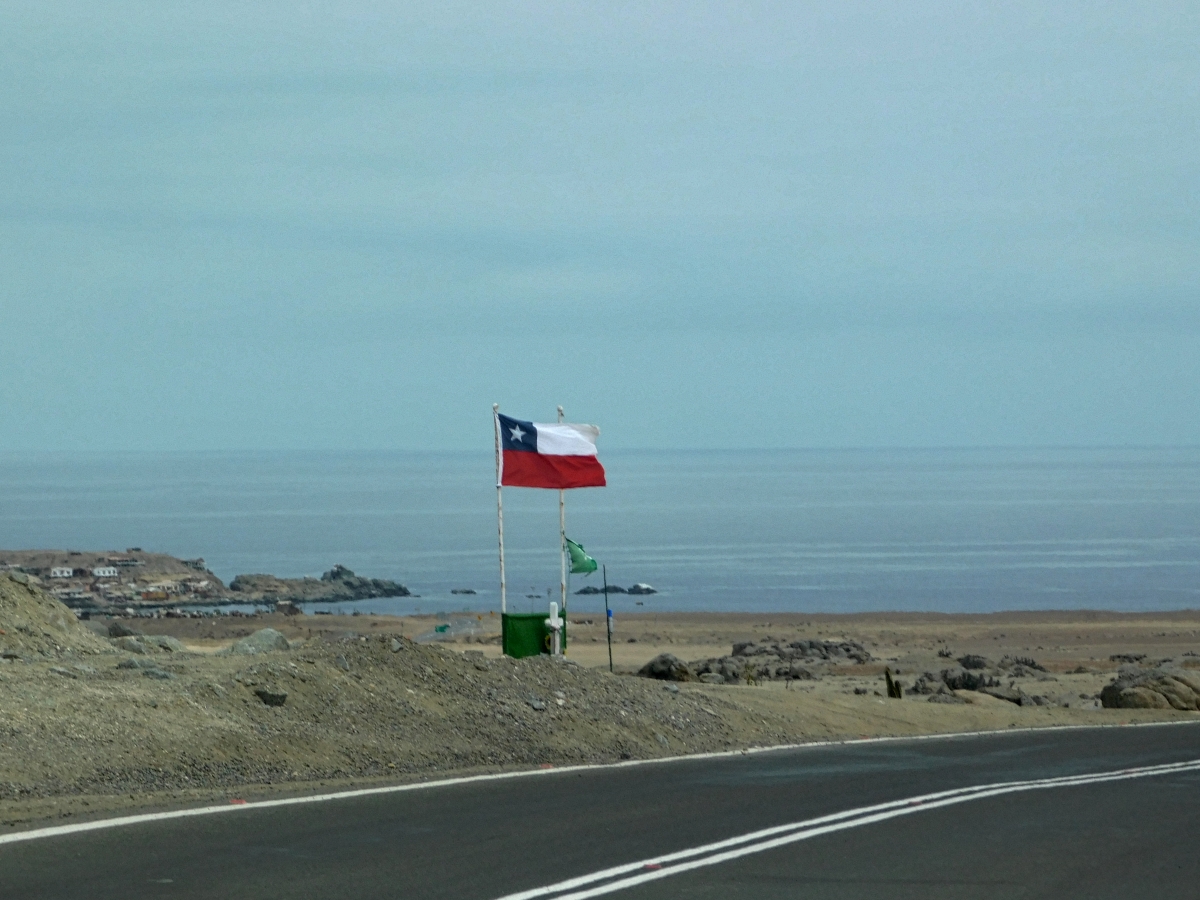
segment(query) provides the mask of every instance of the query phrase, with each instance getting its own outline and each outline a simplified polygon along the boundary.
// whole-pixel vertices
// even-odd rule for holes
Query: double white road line
[[[773,827],[693,848],[620,865],[537,888],[507,895],[497,900],[581,900],[630,888],[650,882],[827,834],[953,805],[1018,792],[1078,786],[1166,775],[1200,770],[1200,759],[1184,762],[1073,776],[988,784],[922,795],[854,809]]]

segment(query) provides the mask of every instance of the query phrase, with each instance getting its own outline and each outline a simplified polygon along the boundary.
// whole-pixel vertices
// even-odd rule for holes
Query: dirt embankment
[[[494,645],[424,645],[404,637],[396,623],[370,617],[283,617],[221,621],[228,628],[247,632],[267,623],[289,631],[290,644],[277,635],[263,635],[253,656],[230,652],[229,635],[185,630],[214,628],[213,623],[188,620],[120,620],[118,624],[160,632],[157,639],[98,635],[41,590],[0,575],[0,640],[11,640],[0,668],[0,821],[6,828],[127,807],[163,806],[472,771],[653,757],[810,740],[1060,724],[1097,724],[1195,717],[1175,710],[1098,710],[1090,700],[1112,673],[1035,673],[1053,679],[1056,691],[1090,698],[1083,709],[1063,706],[1026,708],[982,694],[958,705],[930,703],[923,696],[892,701],[882,696],[882,664],[831,664],[812,681],[748,685],[658,682],[542,657],[518,661],[497,657]],[[426,627],[403,623],[408,634]]]
[[[0,577],[0,659],[14,660],[53,659],[90,656],[99,653],[111,653],[111,646],[81,625],[72,611],[40,588],[34,578],[18,573]]]

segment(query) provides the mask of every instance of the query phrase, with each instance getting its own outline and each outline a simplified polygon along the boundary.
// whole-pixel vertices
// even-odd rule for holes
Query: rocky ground
[[[1114,723],[1195,716],[1174,708],[1102,709],[1097,698],[1121,671],[1130,676],[1121,690],[1138,697],[1164,670],[1157,655],[1130,661],[1094,660],[1090,667],[1062,654],[1044,653],[1044,671],[992,654],[982,670],[966,667],[944,641],[882,645],[871,626],[854,638],[824,626],[741,620],[723,632],[711,621],[701,623],[702,642],[689,644],[680,623],[671,631],[653,618],[623,622],[620,669],[628,673],[662,651],[664,632],[686,665],[708,663],[707,680],[665,681],[607,672],[602,628],[579,616],[569,661],[502,659],[489,631],[495,617],[478,616],[481,633],[453,642],[424,644],[434,620],[341,616],[223,617],[219,620],[143,619],[76,621],[71,612],[34,586],[0,575],[0,820],[5,828],[89,816],[116,809],[160,807],[498,769],[642,758],[801,741],[1044,725]],[[995,673],[1001,687],[1049,699],[1041,706],[948,685],[941,670]],[[887,699],[884,668],[897,672],[906,698]],[[928,670],[938,684],[929,695],[912,690]],[[739,653],[712,639],[738,632]],[[1192,658],[1181,656],[1166,668],[1182,672]],[[1176,620],[1177,633],[1197,623]],[[730,658],[744,664],[734,679]],[[962,632],[955,642],[979,643]],[[696,645],[718,652],[691,654]],[[939,694],[953,702],[928,702]]]

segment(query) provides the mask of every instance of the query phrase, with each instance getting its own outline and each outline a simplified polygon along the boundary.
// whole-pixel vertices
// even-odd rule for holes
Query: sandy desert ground
[[[1200,713],[1166,709],[1102,709],[1097,697],[1126,658],[1148,667],[1168,658],[1183,668],[1200,668],[1200,611],[1140,614],[1088,613],[797,615],[642,614],[621,616],[613,646],[616,675],[608,674],[602,614],[572,609],[567,662],[500,658],[497,616],[478,616],[472,633],[425,643],[441,622],[434,617],[290,616],[137,619],[124,621],[147,636],[130,641],[110,638],[107,619],[78,622],[52,598],[4,579],[0,608],[0,641],[10,644],[0,674],[0,828],[90,817],[112,810],[158,808],[523,767],[612,761],[811,741],[1061,725],[1104,725],[1192,718]],[[637,668],[664,651],[687,662],[728,655],[734,642],[786,642],[798,639],[860,642],[871,660],[832,659],[813,667],[813,678],[752,684],[668,683],[633,676]],[[1009,689],[1040,698],[1037,706],[1018,705],[978,691],[957,690],[935,702],[910,690],[921,674],[946,668],[966,654],[983,656]],[[286,634],[290,648],[256,655],[229,654],[230,643],[267,627]],[[902,701],[885,697],[885,666],[908,691]],[[994,667],[1007,656],[1033,660],[1043,669]],[[153,646],[154,634],[178,640],[173,651]]]

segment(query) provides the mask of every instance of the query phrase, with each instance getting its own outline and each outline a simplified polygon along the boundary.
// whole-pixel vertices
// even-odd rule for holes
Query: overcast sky
[[[232,3],[5,0],[0,18],[0,451],[348,448],[466,449],[491,446],[490,403],[517,417],[548,420],[562,402],[571,419],[600,424],[606,447],[836,447],[1200,443],[1200,12],[1196,3],[593,3]]]

